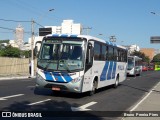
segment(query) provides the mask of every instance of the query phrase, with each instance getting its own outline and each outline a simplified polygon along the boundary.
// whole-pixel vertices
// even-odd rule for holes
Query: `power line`
[[[9,33],[13,33],[11,32],[0,31],[0,33],[4,33],[8,34]]]
[[[34,21],[36,24],[44,28],[44,26]]]
[[[14,20],[10,20],[4,19],[0,19],[2,21],[15,22],[32,22],[30,21],[26,21]]]
[[[15,29],[3,27],[0,27],[0,29],[13,30],[11,31],[15,32]],[[27,32],[23,32],[28,34],[32,32],[30,31],[25,31]],[[11,33],[9,32],[0,32],[1,33]]]
[[[26,21],[14,20],[1,19],[0,18],[1,21],[12,22],[31,22],[33,21]],[[40,24],[35,21],[33,22],[40,26],[43,27],[44,27],[44,26]]]
[[[0,27],[2,29],[10,30],[15,31],[15,29],[3,27]]]

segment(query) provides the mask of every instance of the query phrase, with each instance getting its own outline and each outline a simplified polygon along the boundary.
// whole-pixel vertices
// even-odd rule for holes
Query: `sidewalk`
[[[8,80],[21,79],[25,79],[29,78],[29,75],[25,75],[23,76],[0,76],[0,81],[4,80]],[[36,78],[34,77],[36,76],[32,77],[30,78]]]
[[[137,116],[139,114],[142,114],[141,117],[126,117],[122,118],[122,120],[160,120],[160,81],[145,97],[130,110],[130,111],[134,113],[134,116],[136,116],[136,114],[137,112]],[[158,114],[158,117],[142,117],[142,116],[146,115],[157,116]]]

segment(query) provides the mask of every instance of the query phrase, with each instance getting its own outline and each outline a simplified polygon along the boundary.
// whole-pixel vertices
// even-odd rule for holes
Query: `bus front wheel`
[[[89,91],[89,95],[92,96],[94,94],[95,94],[97,82],[94,80],[94,82],[93,82],[91,91]]]
[[[119,76],[117,76],[115,83],[113,87],[116,88],[118,87],[119,83]]]

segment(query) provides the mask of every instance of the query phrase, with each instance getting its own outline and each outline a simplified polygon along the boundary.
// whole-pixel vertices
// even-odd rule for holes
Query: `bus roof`
[[[133,58],[141,60],[143,59],[137,56],[128,56],[128,58]]]
[[[112,46],[116,46],[123,49],[127,50],[127,48],[119,45],[117,45],[111,42],[100,39],[99,38],[88,35],[84,35],[72,34],[50,34],[45,36],[46,38],[49,37],[65,37],[78,38],[85,38],[87,41],[91,39],[104,43]]]

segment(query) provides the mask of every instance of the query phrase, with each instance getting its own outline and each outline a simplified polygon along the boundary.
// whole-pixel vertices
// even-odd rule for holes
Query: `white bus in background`
[[[38,87],[42,87],[51,89],[54,91],[66,91],[80,93],[87,92],[91,95],[94,94],[96,89],[104,87],[110,85],[114,85],[114,87],[117,87],[119,83],[126,79],[127,65],[127,49],[121,46],[116,45],[94,37],[86,35],[79,35],[57,34],[51,34],[53,35],[48,35],[43,39],[42,43],[37,62],[37,66],[36,85]]]
[[[133,76],[140,75],[142,71],[142,58],[141,58],[137,56],[128,56],[128,62],[127,75],[132,75]]]

